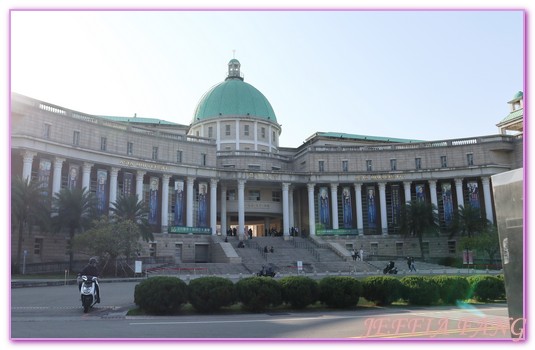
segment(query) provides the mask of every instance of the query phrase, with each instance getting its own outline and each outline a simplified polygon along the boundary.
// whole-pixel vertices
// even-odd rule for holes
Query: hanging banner
[[[198,226],[201,227],[206,227],[208,226],[207,221],[207,183],[205,182],[200,182],[198,185]]]
[[[69,168],[68,179],[67,184],[67,188],[73,190],[71,189],[77,188],[79,171],[79,166],[75,165],[70,165]]]
[[[159,178],[157,177],[151,177],[150,179],[149,198],[149,224],[153,225],[157,224],[158,218],[157,216],[158,212],[158,196]]]
[[[443,183],[442,186],[442,199],[444,211],[444,221],[447,225],[451,224],[451,223],[453,219],[453,204],[451,188],[451,184],[449,183]]]
[[[123,178],[123,195],[126,197],[131,196],[133,193],[133,173],[125,172],[124,171]]]
[[[463,253],[463,264],[467,265],[473,265],[473,251],[471,250],[464,250]]]
[[[107,170],[102,169],[98,169],[97,172],[97,186],[96,191],[97,205],[97,209],[98,213],[102,215],[104,213],[106,206],[106,196],[107,174]]]
[[[373,187],[367,187],[367,199],[368,219],[368,223],[369,227],[375,227],[376,225],[376,213],[375,192],[375,188]]]
[[[480,208],[479,197],[478,183],[474,181],[472,182],[467,182],[468,193],[469,199],[469,204],[474,208]]]
[[[320,187],[319,190],[318,204],[320,220],[320,224],[325,228],[329,227],[330,223],[330,209],[328,191],[327,187]]]
[[[352,209],[351,194],[350,187],[344,187],[342,190],[342,198],[343,214],[343,218],[344,228],[351,228],[353,223],[352,222]]]
[[[174,225],[177,226],[182,226],[184,225],[183,220],[183,212],[184,190],[184,183],[183,181],[175,180],[175,195],[176,197],[175,202],[174,221]]]
[[[400,193],[399,186],[397,185],[392,185],[391,190],[391,206],[392,222],[394,225],[398,225],[399,221],[400,213]]]
[[[38,175],[38,179],[39,185],[41,189],[41,193],[45,196],[48,196],[49,192],[50,180],[51,165],[51,161],[46,159],[41,159],[39,165]]]
[[[424,201],[425,199],[424,191],[425,187],[424,186],[426,185],[421,184],[417,184],[416,186],[415,184],[416,193],[416,197],[417,201]]]

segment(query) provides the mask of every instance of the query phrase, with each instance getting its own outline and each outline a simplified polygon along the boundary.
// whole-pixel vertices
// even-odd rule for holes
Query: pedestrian
[[[411,268],[411,258],[409,257],[406,258],[408,269],[409,267],[409,271],[413,270]]]
[[[411,257],[410,260],[410,271],[416,272],[416,270],[414,262],[414,258]]]
[[[360,261],[363,261],[364,259],[364,252],[362,246],[361,247],[360,251],[359,249],[359,253],[358,257]]]
[[[355,260],[356,262],[357,257],[357,253],[356,253],[355,249],[353,249],[351,254],[354,262]]]
[[[272,245],[270,248],[270,252],[273,253],[274,253],[274,248]]]

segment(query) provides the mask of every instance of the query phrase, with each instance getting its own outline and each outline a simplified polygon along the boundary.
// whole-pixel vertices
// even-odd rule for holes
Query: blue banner
[[[127,197],[133,194],[133,174],[128,172],[125,172],[123,175],[123,194],[126,198]]]
[[[320,224],[325,228],[330,227],[330,210],[328,190],[327,187],[322,187],[319,189],[318,204],[320,220]]]
[[[208,226],[207,221],[207,183],[203,182],[202,182],[197,186],[199,186],[198,199],[198,226],[202,227],[206,227]]]
[[[182,226],[184,224],[183,221],[183,214],[184,192],[184,183],[183,181],[175,180],[175,198],[174,221],[174,225],[178,226]]]
[[[100,168],[97,172],[97,186],[96,190],[97,204],[97,210],[100,215],[104,214],[106,207],[106,203],[107,195],[106,197],[107,175],[107,170],[101,169]]]
[[[392,185],[391,198],[391,204],[392,222],[395,226],[399,223],[400,211],[400,195],[399,186],[395,185]]]
[[[153,225],[157,224],[158,220],[158,196],[159,178],[155,177],[151,177],[150,180],[149,206],[149,224]]]
[[[375,188],[373,187],[367,187],[367,200],[368,222],[368,226],[371,227],[375,227],[376,225],[376,213],[375,192]]]
[[[342,198],[343,218],[344,228],[352,228],[352,211],[351,192],[349,187],[344,187],[342,191]]]
[[[480,208],[479,198],[479,194],[478,183],[476,182],[468,182],[467,185],[470,205],[474,208]]]
[[[51,161],[46,159],[41,159],[39,165],[38,175],[38,179],[39,185],[41,189],[41,193],[45,196],[48,196],[49,192],[50,179],[51,167]]]
[[[451,188],[451,184],[449,183],[446,183],[442,184],[442,199],[444,211],[444,220],[446,224],[447,225],[448,225],[452,222],[453,218],[453,204]]]
[[[70,164],[69,169],[67,188],[73,190],[71,189],[77,188],[79,173],[79,166],[75,165],[71,165]]]
[[[416,197],[417,201],[424,201],[425,199],[424,188],[425,190],[425,185],[421,184],[417,184],[415,187],[416,191]]]

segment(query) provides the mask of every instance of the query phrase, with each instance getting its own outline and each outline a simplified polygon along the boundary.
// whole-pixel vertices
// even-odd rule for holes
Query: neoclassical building
[[[94,193],[101,213],[108,214],[111,204],[121,195],[137,195],[150,209],[149,219],[155,234],[155,242],[146,243],[146,256],[173,255],[183,261],[230,262],[233,255],[219,237],[235,232],[239,240],[249,233],[254,237],[276,234],[288,239],[292,232],[329,240],[359,241],[372,254],[400,254],[399,216],[402,203],[417,199],[431,202],[438,207],[441,227],[447,225],[457,207],[469,204],[480,209],[481,215],[494,223],[495,216],[491,182],[491,175],[523,167],[523,94],[519,91],[510,102],[511,111],[498,125],[499,134],[469,138],[428,141],[389,138],[342,133],[317,132],[308,138],[297,148],[282,147],[279,143],[282,128],[269,101],[258,89],[244,81],[239,60],[232,59],[229,63],[226,80],[211,88],[200,100],[189,126],[152,118],[99,116],[91,115],[13,93],[11,103],[11,175],[35,178],[45,183],[43,190],[51,196],[62,188],[85,188]],[[66,257],[67,237],[38,233],[24,240],[24,249],[29,250],[28,262],[58,261]],[[438,255],[456,254],[455,242],[445,236],[428,242],[428,254],[435,254],[434,242],[444,248],[435,250]],[[17,240],[12,237],[13,249]]]

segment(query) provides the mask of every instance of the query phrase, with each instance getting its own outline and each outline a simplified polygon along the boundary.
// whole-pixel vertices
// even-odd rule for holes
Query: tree
[[[145,242],[154,241],[154,238],[151,227],[148,221],[149,210],[142,200],[138,201],[137,195],[123,196],[122,194],[111,206],[110,210],[114,218],[118,221],[128,220],[137,224],[140,230],[140,235]]]
[[[139,243],[140,229],[137,224],[129,220],[123,220],[118,222],[114,222],[103,216],[100,220],[94,222],[94,227],[75,237],[73,243],[73,249],[91,256],[98,256],[107,262],[116,262],[118,258],[124,257],[126,259],[131,258],[141,247]],[[117,276],[117,271],[114,272]]]
[[[53,224],[56,230],[67,229],[69,233],[70,240],[69,247],[69,269],[72,270],[73,256],[72,244],[76,232],[82,231],[86,228],[90,227],[92,219],[96,216],[96,209],[94,196],[84,188],[82,189],[75,188],[73,189],[64,188],[54,195],[52,208],[53,216]]]
[[[401,209],[400,216],[400,232],[406,236],[410,236],[413,235],[417,237],[419,242],[422,260],[424,258],[423,245],[423,238],[424,234],[433,233],[437,233],[439,225],[437,207],[433,204],[427,203],[424,201],[415,200],[404,204]]]
[[[31,233],[33,224],[37,223],[45,226],[48,222],[49,215],[48,200],[41,187],[41,184],[35,180],[29,181],[20,177],[16,177],[12,180],[11,189],[11,208],[12,224],[16,224],[18,228],[17,256],[15,265],[20,274],[20,268],[22,253],[22,244],[24,229],[26,227],[30,235]]]
[[[484,231],[489,223],[487,219],[483,218],[481,215],[480,209],[467,204],[466,206],[459,206],[459,209],[456,211],[451,229],[452,235],[459,233],[463,236],[471,237],[475,234]]]
[[[470,237],[464,237],[461,241],[461,249],[473,249],[484,252],[488,256],[490,264],[494,262],[496,255],[500,253],[500,249],[498,233],[497,228],[493,225],[489,225],[478,234]]]

